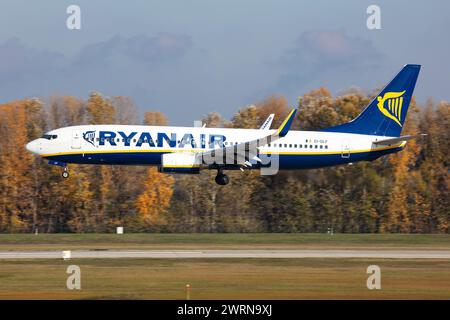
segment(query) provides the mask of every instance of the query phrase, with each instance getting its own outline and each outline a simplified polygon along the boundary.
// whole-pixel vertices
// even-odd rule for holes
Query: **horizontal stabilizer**
[[[396,138],[386,139],[373,142],[373,144],[378,145],[390,145],[406,141],[413,139],[419,138],[427,135],[425,134],[420,134],[418,135],[409,135],[403,136]]]

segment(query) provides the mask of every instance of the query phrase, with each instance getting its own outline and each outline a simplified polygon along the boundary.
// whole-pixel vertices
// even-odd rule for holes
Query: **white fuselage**
[[[40,155],[45,158],[66,163],[142,165],[161,165],[161,154],[169,153],[188,152],[200,153],[219,148],[254,140],[275,132],[274,130],[186,127],[153,126],[112,125],[87,125],[67,127],[53,130],[47,133],[45,138],[40,138],[31,142],[26,146],[29,150]],[[334,165],[364,160],[372,160],[383,155],[401,150],[405,143],[400,143],[390,146],[376,146],[373,142],[391,137],[343,133],[312,131],[295,131],[291,130],[282,138],[271,143],[259,147],[259,154],[280,155],[280,169],[309,168]]]

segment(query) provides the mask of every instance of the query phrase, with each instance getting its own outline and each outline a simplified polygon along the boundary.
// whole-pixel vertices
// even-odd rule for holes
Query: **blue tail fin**
[[[362,112],[358,117],[348,123],[325,129],[321,131],[352,133],[372,135],[392,136],[396,137],[400,136],[401,132],[407,113],[421,66],[417,65],[407,64],[403,68],[395,77],[370,103]]]

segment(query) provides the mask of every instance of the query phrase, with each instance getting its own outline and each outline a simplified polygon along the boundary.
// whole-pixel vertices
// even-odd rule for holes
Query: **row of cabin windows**
[[[120,138],[112,139],[114,138],[105,138],[101,139],[101,142],[114,142],[114,141],[118,143],[121,142],[125,142],[125,140],[123,137],[122,139]],[[135,139],[127,139],[127,143],[131,143],[129,142],[133,141],[131,142],[136,143],[138,140],[140,144],[141,143],[143,142],[140,138],[139,140]],[[99,142],[100,140],[100,138],[96,138],[96,141]],[[158,143],[158,140],[156,140],[155,143]],[[177,142],[180,143],[180,140]]]
[[[125,142],[125,140],[123,137],[122,139],[120,138],[112,139],[114,138],[103,138],[105,139],[101,139],[103,143],[104,142],[114,142],[114,141],[119,143],[120,142]],[[237,145],[239,143],[237,142],[226,142],[223,144],[228,145],[233,145],[233,144]],[[132,140],[135,144],[138,140],[136,139],[132,139]],[[127,143],[130,143],[131,141],[131,139],[127,139]],[[99,142],[101,138],[96,138],[96,141]],[[142,140],[140,139],[139,138],[139,142],[142,143]],[[181,139],[176,142],[181,143]],[[158,143],[158,140],[156,140],[155,143]],[[194,142],[195,144],[195,141],[191,141]]]
[[[117,139],[111,138],[104,138],[102,139],[98,138],[97,136],[96,141],[98,142],[101,140],[101,142],[114,142],[114,141],[118,143],[121,142],[125,142],[125,139],[123,138],[115,138]],[[130,143],[131,141],[135,144],[138,140],[140,144],[141,143],[143,142],[140,138],[139,140],[135,139],[127,139],[127,143]],[[177,140],[178,144],[181,143],[181,140]],[[155,140],[156,145],[158,141],[159,140]],[[229,142],[230,145],[234,144],[233,143]],[[225,141],[225,145],[229,144],[226,142]],[[238,144],[238,142],[235,142],[235,144]],[[195,143],[195,141],[191,141],[194,143]]]
[[[268,144],[268,147],[276,147],[283,148],[281,147],[288,148],[301,148],[320,149],[328,149],[328,145],[313,145],[303,144],[305,145],[299,144],[279,144],[276,143],[272,144]],[[238,144],[238,142],[232,143],[234,142],[225,142],[225,145],[229,145]]]
[[[123,138],[115,138],[117,139],[111,138],[103,138],[102,140],[101,138],[101,142],[114,142],[114,141],[118,143],[121,142],[125,142],[125,139]],[[138,140],[140,144],[141,143],[143,142],[140,138],[139,140],[135,139],[127,139],[127,143],[130,143],[131,141],[134,143],[136,143]],[[98,142],[100,141],[100,138],[96,138],[97,143]],[[177,140],[178,144],[181,143],[181,140]],[[158,142],[158,140],[153,141],[157,144]],[[195,144],[195,141],[191,141],[194,142]],[[146,140],[145,142],[147,142]],[[236,143],[237,145],[237,142]]]
[[[309,144],[311,145],[306,144],[302,145],[303,144],[278,144],[274,143],[273,146],[274,147],[278,147],[283,148],[281,147],[288,148],[301,148],[320,149],[328,149],[328,145],[315,145]],[[267,145],[270,147],[273,145],[271,144]]]
[[[303,144],[305,145],[299,144],[279,144],[276,143],[272,144],[268,144],[268,147],[278,147],[283,148],[281,147],[288,148],[301,148],[320,149],[328,149],[328,145],[313,145]],[[225,145],[236,145],[239,143],[237,142],[225,142]],[[103,141],[101,142],[107,141],[112,142],[114,138],[105,138],[101,140]],[[125,139],[115,138],[116,142],[125,142]],[[127,143],[131,143],[131,139],[127,139]],[[138,139],[133,139],[133,142],[136,143]],[[96,138],[97,143],[101,139],[97,138]],[[142,143],[142,140],[139,139],[139,142]],[[178,140],[178,144],[182,141]],[[156,140],[156,143],[158,143],[158,140]]]
[[[110,142],[114,142],[114,139],[112,138],[103,138],[102,140],[101,138],[101,142],[106,142],[104,141]],[[125,139],[124,138],[120,139],[121,138],[116,138],[115,141],[118,142],[125,142]],[[130,143],[131,141],[131,139],[127,139],[127,143]],[[98,142],[100,141],[100,138],[96,138],[97,143]],[[133,139],[133,142],[137,142],[137,139]],[[140,142],[142,141],[140,140],[139,140]]]

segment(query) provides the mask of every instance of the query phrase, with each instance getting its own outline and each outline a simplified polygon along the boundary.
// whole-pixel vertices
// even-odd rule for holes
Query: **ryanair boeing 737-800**
[[[317,131],[295,131],[289,130],[297,110],[293,109],[278,129],[270,130],[273,114],[264,123],[260,129],[246,129],[189,127],[114,125],[87,125],[66,127],[49,131],[40,138],[28,143],[26,149],[48,160],[49,164],[64,167],[63,176],[66,179],[69,175],[67,163],[111,165],[150,165],[157,166],[161,172],[174,173],[197,173],[205,169],[217,170],[216,182],[221,185],[226,185],[230,180],[223,170],[236,170],[255,169],[266,170],[267,174],[286,169],[304,169],[331,166],[363,161],[372,161],[382,156],[400,151],[405,147],[407,141],[417,136],[400,136],[421,65],[406,65],[395,77],[370,103],[359,116],[347,123]]]

